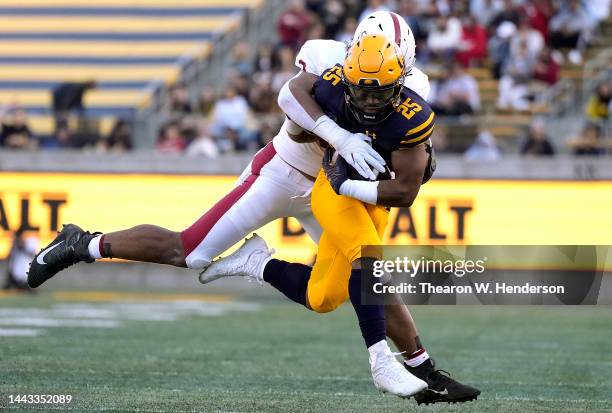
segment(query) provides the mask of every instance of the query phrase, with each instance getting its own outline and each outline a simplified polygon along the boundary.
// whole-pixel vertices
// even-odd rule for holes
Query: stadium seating
[[[540,116],[549,114],[552,108],[548,104],[534,103],[528,111],[520,112],[498,108],[496,104],[499,90],[499,81],[493,78],[490,68],[490,63],[486,62],[485,67],[470,68],[466,71],[477,80],[482,104],[482,110],[474,119],[474,123],[492,133],[502,145],[506,146],[517,143],[524,135],[533,116]],[[598,35],[594,38],[585,51],[584,56],[585,61],[592,59],[612,44],[612,16],[601,23],[597,31]],[[576,65],[565,61],[560,70],[560,78],[571,81],[573,85],[572,90],[580,90],[584,81],[584,74],[583,65]],[[432,70],[428,70],[431,79],[436,79],[442,77],[442,67],[437,67]],[[466,127],[466,142],[471,140],[475,130],[472,123]],[[573,99],[573,95],[569,96],[562,95],[564,99]],[[457,125],[455,132],[461,131],[461,125]]]
[[[53,130],[51,107],[53,88],[61,82],[96,80],[97,88],[87,93],[84,100],[88,116],[101,117],[102,134],[110,127],[113,118],[130,115],[147,104],[150,91],[146,86],[152,81],[160,80],[169,85],[178,79],[180,59],[185,56],[201,58],[210,53],[213,34],[234,28],[244,8],[257,6],[261,0],[96,0],[84,2],[79,0],[5,0],[0,3],[0,15],[3,21],[0,32],[0,106],[16,104],[26,108],[30,116],[30,125],[37,135],[49,135]]]

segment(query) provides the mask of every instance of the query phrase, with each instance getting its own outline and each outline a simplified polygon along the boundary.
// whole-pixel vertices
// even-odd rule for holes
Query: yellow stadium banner
[[[411,208],[392,209],[384,243],[399,245],[428,244],[525,244],[530,245],[593,244],[612,245],[612,182],[476,180],[434,180],[422,187],[417,200]],[[0,173],[0,257],[6,257],[11,244],[12,232],[21,226],[31,235],[39,237],[41,245],[46,245],[63,223],[75,223],[88,230],[107,232],[145,223],[158,225],[174,230],[183,230],[234,187],[235,176],[205,176],[122,174],[14,173]],[[317,249],[293,219],[272,222],[257,232],[279,251],[278,257],[309,263]]]

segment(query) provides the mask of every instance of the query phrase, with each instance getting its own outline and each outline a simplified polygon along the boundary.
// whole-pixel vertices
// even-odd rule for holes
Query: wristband
[[[325,115],[323,115],[317,119],[313,128],[311,133],[313,133],[330,144],[332,146],[338,150],[338,144],[347,137],[350,133],[336,124],[332,119]]]
[[[348,179],[340,187],[339,193],[342,195],[348,196],[369,204],[376,205],[377,203],[379,181],[366,181],[352,180]]]

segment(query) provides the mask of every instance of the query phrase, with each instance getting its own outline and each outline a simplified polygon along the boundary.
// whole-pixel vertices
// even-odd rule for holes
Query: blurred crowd
[[[477,80],[471,73],[473,68],[479,68],[498,81],[497,110],[527,111],[538,95],[558,82],[562,64],[580,65],[584,59],[584,50],[593,40],[598,24],[609,16],[611,0],[367,0],[292,0],[276,22],[277,41],[253,46],[246,42],[237,43],[231,52],[222,93],[212,85],[203,88],[197,95],[184,84],[176,84],[170,90],[166,108],[171,120],[162,126],[157,139],[156,150],[162,153],[182,153],[213,158],[224,153],[256,150],[273,138],[284,118],[276,103],[278,92],[283,84],[297,73],[295,54],[307,39],[328,38],[346,42],[351,40],[358,22],[371,12],[385,10],[394,11],[403,16],[413,30],[417,44],[417,65],[430,75],[432,89],[429,100],[439,116],[458,117],[481,113],[484,109]],[[0,146],[29,148],[37,145],[27,126],[24,113],[16,110],[6,116]],[[609,118],[610,84],[604,81],[596,90],[585,111],[585,118],[597,117],[597,122],[587,122],[583,135],[594,136],[602,121]],[[556,150],[547,135],[542,120],[532,122],[521,152],[527,154],[554,154]],[[101,138],[95,145],[99,151],[128,150],[132,147],[128,122],[119,122],[109,135]],[[474,157],[483,148],[495,147],[495,138],[485,130],[480,132],[466,157]],[[575,153],[590,152],[574,142],[571,147]],[[70,137],[58,137],[57,142],[71,142]],[[501,149],[488,152],[501,154]]]
[[[276,133],[283,119],[275,100],[282,84],[298,72],[294,62],[296,53],[306,40],[318,38],[328,38],[346,42],[351,40],[359,21],[371,12],[383,10],[395,11],[404,17],[413,31],[417,44],[417,65],[429,74],[432,87],[429,101],[440,116],[462,116],[480,113],[484,110],[477,81],[468,69],[476,67],[491,71],[491,78],[498,80],[497,108],[520,111],[528,110],[537,95],[558,82],[562,63],[581,65],[584,48],[590,43],[598,23],[609,16],[610,1],[550,0],[438,0],[370,0],[366,2],[357,0],[293,0],[279,18],[277,24],[278,42],[259,45],[253,53],[247,43],[239,43],[231,53],[231,63],[228,69],[228,86],[218,97],[212,88],[202,90],[195,106],[190,103],[188,91],[182,84],[172,89],[169,109],[180,114],[160,132],[158,150],[213,157],[220,153],[257,149],[269,141]],[[525,144],[520,151],[531,154],[555,153],[552,144]],[[537,120],[529,129],[527,141],[541,139],[543,121]],[[473,145],[481,141],[495,141],[490,133],[483,131]]]

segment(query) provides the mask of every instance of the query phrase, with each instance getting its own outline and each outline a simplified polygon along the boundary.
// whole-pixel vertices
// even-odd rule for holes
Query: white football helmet
[[[401,52],[404,56],[406,74],[409,74],[414,65],[416,57],[416,45],[414,35],[404,18],[396,13],[387,11],[379,11],[370,14],[360,22],[355,32],[353,39],[353,44],[365,34],[371,34],[382,33],[387,37],[395,42],[399,47]]]

